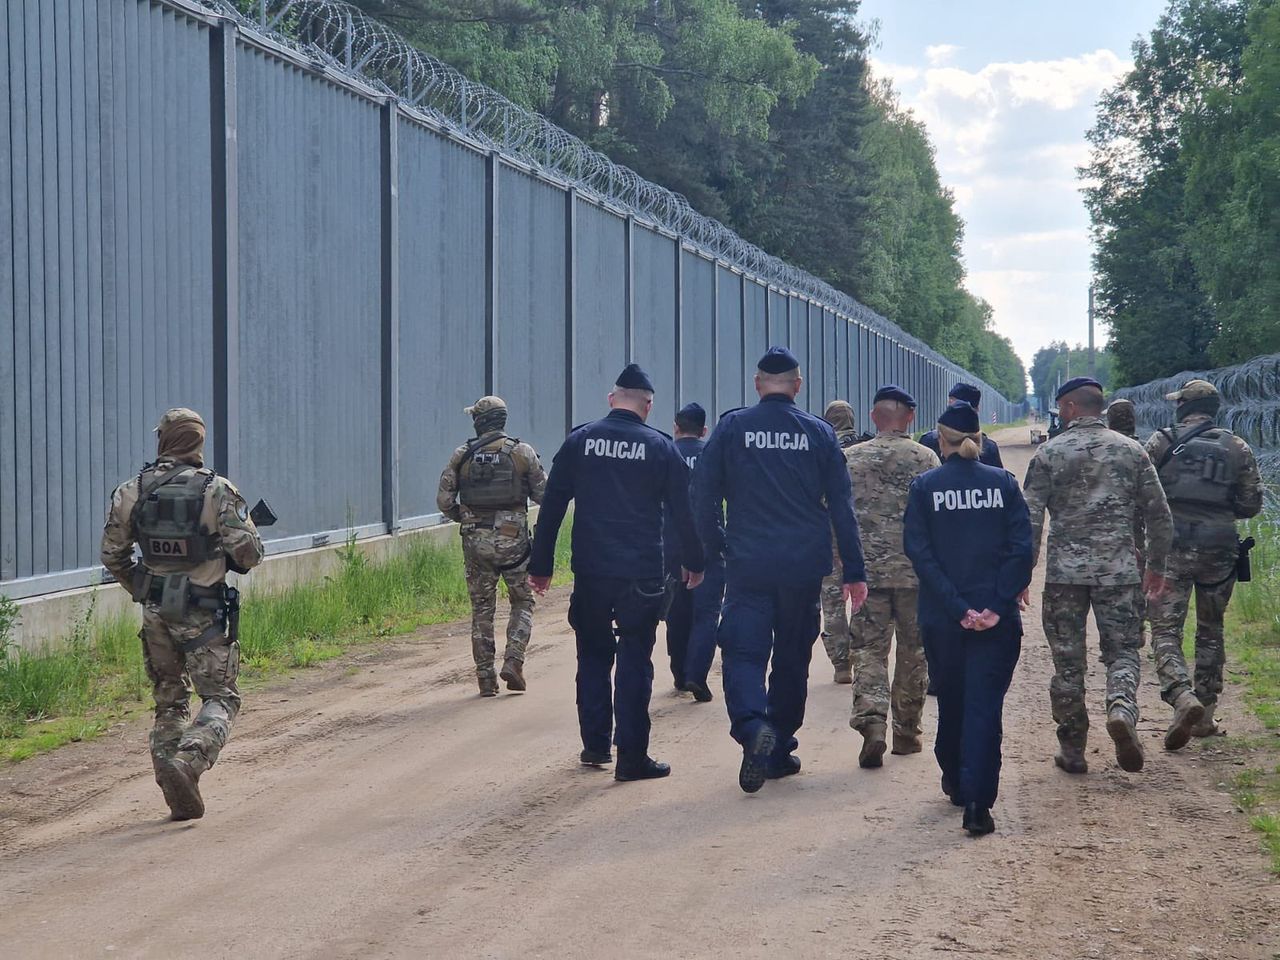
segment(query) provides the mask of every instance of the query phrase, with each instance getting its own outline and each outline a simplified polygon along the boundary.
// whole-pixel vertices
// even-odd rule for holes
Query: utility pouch
[[[186,574],[176,573],[164,576],[159,606],[159,614],[162,619],[168,622],[181,622],[187,614],[189,595],[189,578]]]
[[[1252,536],[1239,542],[1236,566],[1236,578],[1238,582],[1251,582],[1251,569],[1250,552],[1256,545],[1256,541]]]
[[[148,599],[152,588],[153,576],[143,563],[136,563],[133,569],[130,590],[134,602],[143,603]]]
[[[228,633],[229,642],[237,642],[239,637],[240,595],[239,590],[233,587],[228,587],[225,592],[226,602],[226,614]]]

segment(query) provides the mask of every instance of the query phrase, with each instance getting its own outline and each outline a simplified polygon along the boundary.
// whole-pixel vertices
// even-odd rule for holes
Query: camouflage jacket
[[[1202,436],[1224,443],[1230,456],[1235,460],[1236,480],[1232,489],[1232,504],[1228,507],[1173,501],[1169,504],[1176,522],[1233,525],[1237,519],[1247,519],[1260,513],[1263,501],[1263,483],[1254,453],[1246,441],[1224,429],[1211,429]],[[1159,463],[1169,446],[1169,438],[1163,431],[1157,431],[1147,441],[1146,450],[1153,464]],[[1212,418],[1205,414],[1193,414],[1178,423],[1177,432],[1183,435]]]
[[[527,513],[527,502],[516,504],[504,511],[492,510],[477,511],[464,506],[458,500],[459,470],[470,446],[467,442],[456,449],[440,477],[436,498],[437,506],[441,513],[450,519],[461,524],[476,523],[492,523],[498,513],[523,515]],[[521,471],[526,498],[540,504],[543,500],[547,479],[546,473],[535,450],[527,443],[520,441],[511,451],[512,458]]]
[[[912,479],[940,465],[934,452],[917,443],[907,433],[892,431],[881,433],[870,440],[845,449],[844,454],[850,477],[866,562],[868,586],[872,588],[911,588],[918,584],[914,570],[903,549],[903,520]]]
[[[1104,586],[1137,583],[1140,579],[1134,531],[1135,512],[1141,510],[1147,538],[1145,562],[1148,568],[1163,575],[1173,535],[1172,517],[1155,468],[1139,444],[1108,428],[1101,417],[1083,417],[1075,420],[1060,434],[1040,447],[1031,460],[1023,487],[1031,517],[1034,557],[1038,563],[1046,509],[1051,516],[1046,583]]]
[[[207,587],[223,582],[227,572],[227,556],[241,569],[251,569],[263,559],[263,544],[243,497],[230,481],[209,471],[212,479],[206,491],[201,523],[205,529],[216,533],[220,539],[221,554],[192,567],[179,561],[157,563],[153,572],[161,574],[186,572],[193,584]],[[101,542],[100,557],[102,563],[119,583],[131,590],[136,563],[134,557],[135,534],[132,526],[132,515],[139,493],[139,476],[119,484],[113,492]],[[161,459],[154,466],[157,471],[172,467],[176,461]]]

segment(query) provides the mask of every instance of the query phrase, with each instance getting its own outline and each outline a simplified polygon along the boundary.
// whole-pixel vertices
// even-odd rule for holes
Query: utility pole
[[[1088,289],[1088,374],[1090,378],[1096,378],[1094,322],[1095,317],[1094,300],[1095,287],[1091,283]]]

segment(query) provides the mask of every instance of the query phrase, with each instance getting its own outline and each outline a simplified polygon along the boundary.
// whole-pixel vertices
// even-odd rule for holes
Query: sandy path
[[[464,629],[452,624],[256,691],[220,764],[205,780],[209,815],[197,824],[169,824],[149,772],[143,725],[0,771],[0,955],[7,957],[797,957],[934,958],[945,954],[1018,958],[1210,957],[1270,960],[1280,955],[1280,887],[1267,876],[1256,839],[1216,784],[1237,769],[1194,754],[1165,755],[1158,744],[1166,717],[1144,658],[1148,770],[1132,776],[1117,769],[1099,718],[1102,684],[1095,662],[1090,682],[1095,727],[1090,776],[1070,779],[1050,764],[1054,741],[1047,700],[1048,656],[1034,607],[1007,710],[1005,770],[996,836],[974,842],[960,830],[958,813],[940,795],[931,754],[888,759],[880,772],[856,769],[857,736],[847,727],[848,687],[834,687],[819,644],[807,724],[800,734],[804,773],[747,797],[736,786],[738,751],[729,738],[721,698],[706,706],[670,692],[660,652],[652,753],[674,765],[668,781],[624,785],[578,765],[573,692],[574,658],[563,593],[540,607],[529,664],[530,693],[484,701],[475,696]],[[1031,448],[1009,446],[1007,461],[1020,476]],[[1239,704],[1232,695],[1227,716],[1239,726]],[[1025,442],[1025,430],[1007,432],[1005,444]]]

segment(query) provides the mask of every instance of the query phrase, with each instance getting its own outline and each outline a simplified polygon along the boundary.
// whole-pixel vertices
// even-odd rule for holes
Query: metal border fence
[[[696,398],[714,414],[748,401],[754,361],[770,342],[796,350],[807,373],[806,403],[817,412],[838,395],[853,402],[863,427],[875,385],[897,380],[920,397],[924,417],[941,408],[952,381],[975,378],[873,312],[695,213],[683,199],[608,161],[565,133],[410,47],[384,27],[331,0],[261,0],[248,16],[214,0],[13,0],[0,16],[13,43],[0,46],[0,300],[14,305],[0,316],[0,393],[0,438],[0,591],[21,598],[100,581],[96,541],[110,488],[154,453],[150,429],[165,407],[182,404],[207,414],[212,464],[251,497],[267,495],[281,516],[271,553],[320,546],[343,537],[381,535],[437,523],[434,483],[451,450],[470,430],[460,408],[483,393],[500,392],[512,406],[512,428],[549,457],[571,425],[600,414],[612,376],[632,358],[649,368],[659,388],[653,423],[666,427],[679,403]],[[1018,409],[981,382],[992,418],[1012,420]]]

